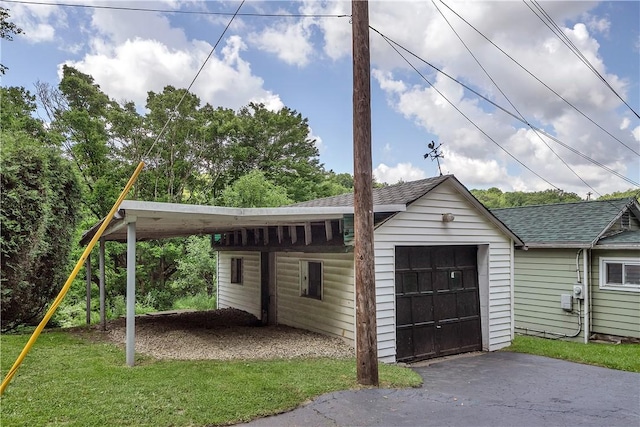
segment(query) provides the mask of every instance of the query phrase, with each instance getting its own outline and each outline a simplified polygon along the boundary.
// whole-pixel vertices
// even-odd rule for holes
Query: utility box
[[[577,283],[573,285],[573,297],[576,299],[583,300],[584,298],[584,285],[581,283]]]
[[[572,307],[573,301],[573,295],[569,294],[561,294],[561,308],[566,311],[570,312],[573,311],[573,305]]]

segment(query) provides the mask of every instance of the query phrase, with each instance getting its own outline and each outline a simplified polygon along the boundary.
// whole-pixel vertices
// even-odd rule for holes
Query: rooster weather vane
[[[428,148],[432,151],[427,152],[429,153],[424,154],[424,158],[425,160],[428,156],[433,162],[434,158],[437,162],[439,172],[440,176],[443,176],[440,163],[440,158],[444,158],[444,155],[438,149],[442,146],[442,142],[436,146],[436,144],[433,140],[432,142],[428,144]]]

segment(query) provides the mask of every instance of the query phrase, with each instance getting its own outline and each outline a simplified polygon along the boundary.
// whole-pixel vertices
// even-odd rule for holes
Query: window
[[[307,297],[322,300],[323,275],[323,267],[322,262],[316,261],[305,261],[300,262],[301,295]]]
[[[600,288],[605,289],[619,290],[640,291],[640,259],[636,258],[600,258]]]
[[[231,258],[231,283],[242,284],[243,272],[243,258]]]

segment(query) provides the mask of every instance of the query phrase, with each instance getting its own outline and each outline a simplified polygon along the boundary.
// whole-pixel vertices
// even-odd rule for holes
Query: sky
[[[408,181],[452,173],[469,189],[499,188],[504,191],[538,191],[554,188],[576,193],[583,198],[640,187],[640,17],[640,1],[591,2],[577,1],[373,1],[369,1],[371,69],[372,149],[373,174],[379,182]],[[143,113],[148,91],[161,92],[166,85],[187,88],[231,20],[231,24],[191,88],[203,103],[236,109],[255,101],[275,110],[287,106],[306,117],[326,170],[353,173],[352,106],[351,1],[211,1],[187,0],[126,1],[66,0],[56,5],[0,0],[0,6],[9,9],[10,20],[25,31],[11,41],[1,40],[0,62],[10,68],[1,79],[2,86],[22,86],[34,92],[36,81],[58,85],[64,63],[92,76],[106,94],[118,101],[133,101]],[[425,155],[432,140],[440,147],[440,164]],[[231,18],[240,5],[240,15]],[[553,19],[543,23],[543,14]],[[579,56],[567,46],[578,48]],[[155,11],[113,9],[151,9]]]

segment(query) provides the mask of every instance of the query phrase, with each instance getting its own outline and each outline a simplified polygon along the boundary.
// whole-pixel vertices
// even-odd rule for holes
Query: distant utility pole
[[[373,240],[373,215],[371,135],[369,20],[368,9],[368,1],[352,0],[352,38],[353,60],[353,131],[354,153],[354,216],[355,252],[356,337],[357,377],[359,384],[379,386],[377,347],[377,338],[374,253]]]

